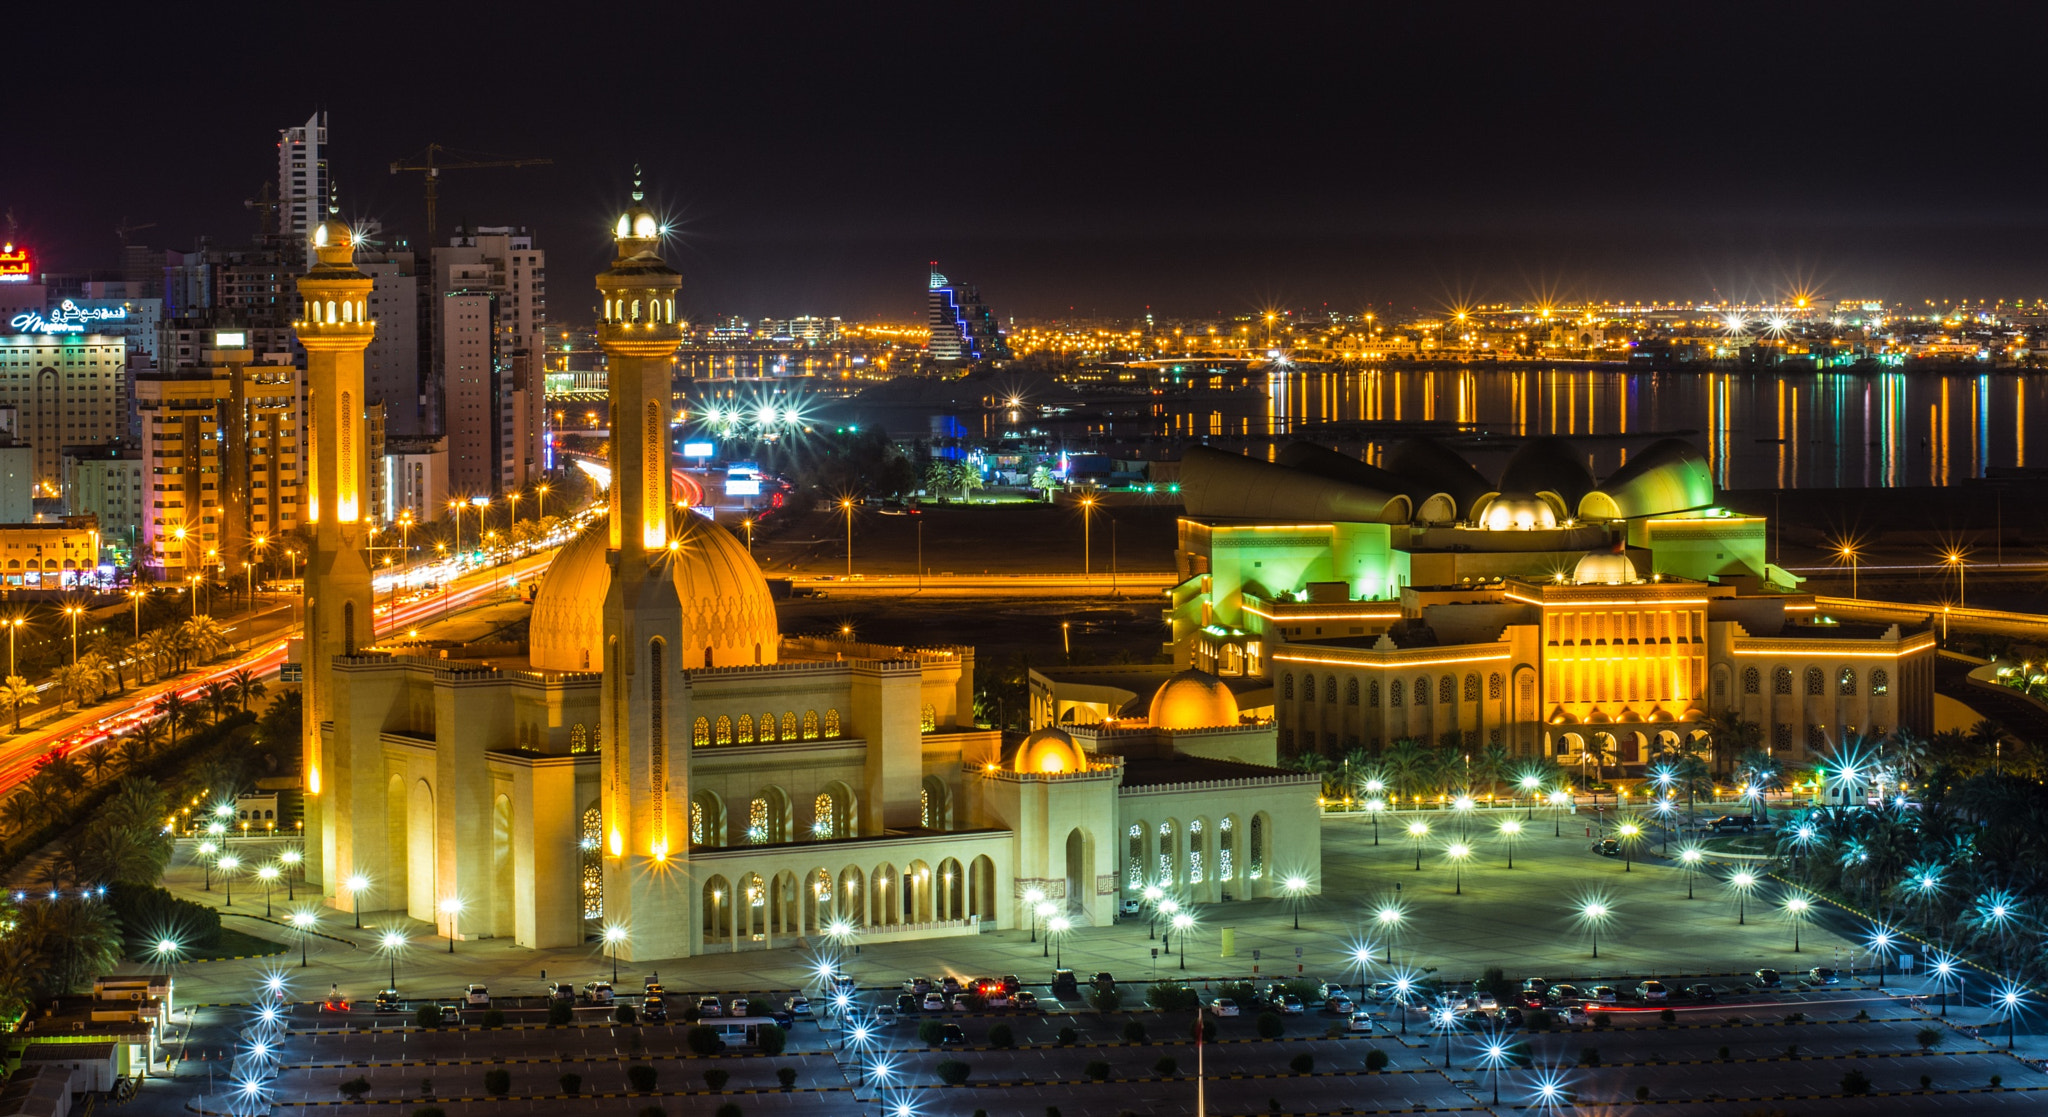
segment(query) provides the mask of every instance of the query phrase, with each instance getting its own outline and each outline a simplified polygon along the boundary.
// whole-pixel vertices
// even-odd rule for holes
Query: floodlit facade
[[[126,345],[122,338],[94,333],[54,333],[24,332],[0,338],[0,407],[13,406],[16,416],[13,438],[33,449],[35,495],[45,497],[59,497],[62,483],[62,450],[65,445],[104,441],[122,436],[126,429]]]
[[[1010,355],[1009,348],[992,311],[984,304],[975,288],[954,284],[938,270],[934,260],[929,276],[928,293],[929,356],[939,363],[969,363],[984,360],[1006,360]]]
[[[366,646],[330,655],[324,717],[309,713],[308,767],[323,772],[308,812],[334,905],[400,908],[456,937],[507,937],[531,947],[586,943],[608,926],[626,930],[619,956],[639,960],[790,946],[846,923],[868,940],[973,935],[985,926],[1029,926],[1032,896],[1079,924],[1109,924],[1120,896],[1158,880],[1206,897],[1265,895],[1280,864],[1315,879],[1316,780],[1274,769],[1275,726],[1218,697],[1221,682],[1195,673],[1180,680],[1157,716],[1089,736],[1047,726],[1019,740],[973,723],[974,650],[962,647],[910,648],[783,635],[762,572],[728,529],[672,508],[669,359],[682,337],[674,306],[679,277],[660,259],[657,224],[637,198],[616,224],[617,259],[598,279],[614,438],[611,512],[562,549],[536,592],[527,645],[463,649],[451,658]],[[331,886],[360,871],[373,883],[362,897]]]

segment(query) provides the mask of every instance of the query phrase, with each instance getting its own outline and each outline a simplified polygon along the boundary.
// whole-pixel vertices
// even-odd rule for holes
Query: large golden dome
[[[681,669],[775,663],[780,632],[766,580],[743,546],[729,532],[695,514],[683,515],[671,548],[652,556],[652,563],[667,565],[681,608],[677,650]],[[535,599],[530,626],[530,661],[536,668],[570,671],[601,669],[604,632],[603,608],[610,582],[607,524],[599,519],[563,548],[545,575]]]
[[[1239,725],[1239,709],[1233,693],[1214,675],[1191,669],[1176,674],[1162,684],[1150,703],[1147,720],[1152,727],[1171,730],[1184,730]]]

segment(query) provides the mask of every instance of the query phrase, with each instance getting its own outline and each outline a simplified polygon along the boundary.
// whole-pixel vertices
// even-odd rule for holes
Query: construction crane
[[[553,164],[550,158],[509,158],[476,153],[458,151],[437,143],[429,143],[423,151],[405,160],[391,163],[390,173],[423,172],[428,244],[433,242],[437,225],[438,182],[441,172],[451,169],[513,168]]]
[[[132,223],[124,216],[113,232],[118,236],[123,247],[129,246],[132,233],[134,233],[157,227],[157,223],[152,222],[139,224]]]

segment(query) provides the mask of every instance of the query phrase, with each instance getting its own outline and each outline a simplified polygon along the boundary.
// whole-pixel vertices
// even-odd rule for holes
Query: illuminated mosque
[[[1704,737],[1703,722],[1730,711],[1761,728],[1763,746],[1790,764],[1813,759],[1847,736],[1932,727],[1935,639],[1929,626],[1859,625],[1828,618],[1791,575],[1766,561],[1765,519],[1719,508],[1707,464],[1689,443],[1669,438],[1645,446],[1599,483],[1570,442],[1542,436],[1523,441],[1493,481],[1444,444],[1420,439],[1396,443],[1373,465],[1306,442],[1282,447],[1269,462],[1198,446],[1184,453],[1176,585],[1163,611],[1176,667],[1037,669],[1032,676],[1032,723],[1084,734],[1130,710],[1173,669],[1212,672],[1245,709],[1276,721],[1281,756],[1379,751],[1402,739],[1471,750],[1498,744],[1513,758],[1548,757],[1567,767],[1602,761],[1639,773],[1653,754]]]
[[[792,945],[846,924],[868,939],[963,935],[1061,917],[1078,926],[1111,923],[1120,899],[1157,884],[1190,903],[1271,896],[1277,879],[1319,877],[1317,780],[1276,768],[1278,727],[1240,706],[1226,681],[1192,668],[1147,686],[1144,709],[1082,729],[1044,725],[1020,740],[974,724],[972,648],[881,646],[844,639],[783,636],[762,573],[728,530],[672,506],[669,360],[682,337],[673,309],[681,278],[660,257],[660,229],[637,195],[615,226],[616,260],[599,278],[613,430],[610,513],[563,548],[537,590],[526,647],[382,650],[372,645],[368,570],[363,566],[362,356],[372,334],[348,228],[328,222],[313,233],[318,264],[301,280],[312,399],[314,557],[307,578],[306,698],[307,871],[340,910],[402,911],[452,937],[509,937],[525,947],[570,947],[616,929],[620,958],[656,959]]]

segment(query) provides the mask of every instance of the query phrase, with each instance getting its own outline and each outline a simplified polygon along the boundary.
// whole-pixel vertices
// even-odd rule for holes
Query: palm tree
[[[151,664],[153,676],[159,678],[176,665],[181,652],[176,630],[159,628],[146,633],[141,642],[143,654]]]
[[[159,713],[163,715],[168,733],[168,747],[176,748],[178,729],[187,724],[193,715],[192,702],[182,694],[174,690],[165,694],[159,701],[156,708]]]
[[[35,796],[25,790],[17,793],[0,802],[0,826],[4,826],[10,833],[17,835],[25,833],[40,824],[42,815]]]
[[[1424,764],[1427,755],[1420,742],[1412,738],[1403,737],[1395,740],[1382,755],[1382,763],[1388,784],[1398,792],[1412,792]]]
[[[1510,763],[1510,756],[1506,748],[1499,744],[1489,744],[1482,749],[1472,762],[1471,777],[1475,785],[1484,784],[1489,796],[1497,794],[1499,782],[1508,771]]]
[[[203,661],[212,659],[229,643],[223,627],[210,616],[202,615],[190,618],[179,627],[178,634],[185,651],[196,660]]]
[[[104,741],[86,750],[84,755],[83,766],[90,773],[94,784],[103,782],[110,769],[114,766],[115,760],[112,749],[108,747],[108,743]]]
[[[2015,743],[2015,739],[2003,726],[1990,719],[1981,719],[1968,730],[1968,742],[1978,749],[1980,765],[1984,753],[1991,753],[1996,771],[2003,772],[2003,753],[2007,745]]]
[[[15,733],[20,731],[21,707],[25,705],[33,706],[39,703],[39,692],[24,677],[16,675],[7,677],[0,685],[0,700],[8,704],[12,710]]]
[[[132,773],[149,759],[151,746],[141,740],[137,732],[118,738],[117,750],[122,770],[127,773]]]
[[[1587,737],[1582,753],[1582,767],[1589,760],[1595,765],[1594,782],[1604,781],[1604,771],[1607,764],[1615,759],[1617,755],[1616,743],[1611,734],[1596,732]]]
[[[231,686],[218,681],[208,683],[201,689],[199,697],[209,712],[211,724],[218,725],[233,701],[233,690]]]
[[[1773,755],[1763,749],[1750,749],[1737,760],[1736,770],[1739,775],[1753,791],[1759,818],[1768,818],[1768,810],[1764,796],[1768,789],[1776,783],[1782,773],[1783,766]]]
[[[49,753],[37,766],[38,774],[48,776],[67,796],[82,791],[86,784],[85,774],[75,757],[67,753]]]
[[[146,758],[154,755],[165,743],[165,727],[164,720],[160,718],[150,718],[137,725],[128,736],[128,740],[138,751],[141,757]]]
[[[118,690],[126,690],[125,669],[127,652],[107,629],[95,634],[87,646],[89,652],[101,660]]]
[[[267,686],[253,673],[246,668],[238,670],[229,676],[228,682],[233,689],[237,704],[242,712],[247,712],[253,702],[267,695]]]
[[[93,975],[110,971],[119,961],[121,939],[118,921],[107,904],[69,898],[25,907],[20,924],[21,938],[34,945],[42,958],[46,986],[53,991],[68,991]]]
[[[21,935],[0,939],[0,1018],[19,1019],[34,1005],[38,992],[37,975],[43,973],[43,959],[33,943]]]
[[[1762,727],[1756,723],[1744,720],[1736,710],[1730,709],[1718,714],[1710,715],[1700,723],[1699,728],[1705,732],[1711,744],[1714,767],[1724,776],[1732,759],[1750,750],[1761,746],[1764,738]]]

